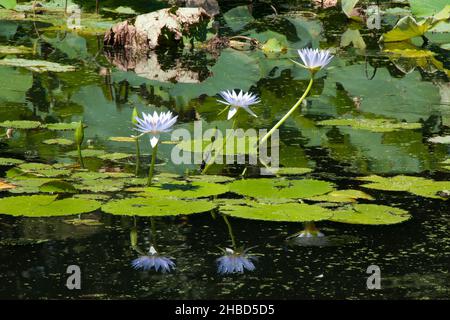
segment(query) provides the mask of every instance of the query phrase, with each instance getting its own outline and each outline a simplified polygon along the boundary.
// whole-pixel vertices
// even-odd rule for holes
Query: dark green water
[[[176,263],[176,271],[169,274],[135,271],[130,264],[138,255],[130,246],[130,230],[136,225],[140,246],[145,249],[149,245],[150,220],[146,218],[119,217],[99,212],[82,215],[102,222],[97,226],[76,226],[65,223],[66,218],[31,218],[0,215],[0,298],[64,298],[239,299],[243,298],[310,299],[449,299],[449,254],[450,249],[448,201],[421,197],[409,193],[371,190],[358,187],[363,183],[353,179],[365,175],[411,175],[446,181],[450,176],[440,163],[448,159],[450,148],[445,144],[432,144],[427,138],[450,133],[450,111],[448,103],[449,80],[443,71],[417,67],[405,76],[403,62],[391,59],[381,50],[377,41],[383,30],[390,27],[384,22],[382,31],[359,30],[367,46],[365,50],[341,45],[341,37],[350,25],[338,11],[331,9],[310,20],[302,18],[302,26],[311,33],[305,36],[284,20],[264,19],[254,27],[260,31],[266,29],[285,34],[291,43],[336,48],[336,58],[329,70],[315,82],[309,103],[281,127],[280,164],[286,167],[308,167],[314,170],[309,176],[337,183],[340,189],[360,189],[377,198],[373,203],[393,206],[410,211],[412,219],[396,225],[370,226],[325,222],[316,223],[326,237],[324,241],[305,244],[286,241],[286,237],[302,229],[301,224],[268,222],[230,218],[237,242],[259,255],[254,272],[227,276],[217,274],[216,259],[221,256],[218,247],[231,246],[227,227],[219,214],[206,213],[174,218],[155,218],[158,244]],[[126,72],[122,69],[141,62],[124,58],[121,52],[103,51],[101,35],[97,36],[44,30],[45,24],[37,23],[41,38],[36,37],[34,24],[27,21],[0,21],[0,45],[31,45],[37,40],[39,51],[26,59],[41,59],[76,66],[78,71],[69,73],[39,73],[20,68],[0,66],[3,87],[0,91],[0,120],[35,120],[48,123],[83,120],[86,125],[85,139],[98,150],[134,153],[134,144],[112,142],[107,138],[131,135],[131,113],[135,106],[141,111],[170,109],[179,115],[178,127],[191,128],[193,121],[201,118],[207,126],[226,124],[224,115],[216,122],[220,109],[213,95],[192,96],[193,87],[181,88],[182,97],[172,97],[153,80],[136,79],[132,70]],[[262,103],[254,108],[259,118],[240,117],[237,125],[242,128],[270,128],[297,100],[307,86],[308,78],[295,67],[275,67],[255,82],[251,89],[260,95]],[[17,132],[11,139],[0,141],[0,157],[11,157],[47,163],[72,161],[63,155],[74,148],[42,145],[44,139],[60,137],[72,138],[72,132],[29,130]],[[149,54],[148,61],[156,61],[165,73],[176,68],[188,70],[202,80],[212,75],[206,65],[214,66],[215,56],[201,51],[159,51]],[[422,129],[381,133],[344,127],[327,127],[316,125],[321,119],[359,115],[369,119],[376,116],[422,123]],[[186,170],[197,171],[199,165],[177,166],[170,162],[171,144],[163,144],[158,153],[158,171],[183,174]],[[81,290],[69,290],[65,287],[68,265],[79,265],[82,272]],[[368,290],[366,270],[372,264],[381,268],[381,290]],[[279,4],[280,14],[301,10],[311,10],[307,4]],[[448,51],[429,45],[445,68],[450,66]],[[217,167],[216,173],[235,176],[245,167]],[[97,170],[106,167],[101,160],[86,159],[89,170]],[[267,6],[260,4],[253,9],[255,18],[270,14]],[[142,143],[143,161],[149,161],[150,145]],[[124,161],[117,166],[133,173],[133,163]],[[8,78],[19,77],[12,90],[7,89]],[[359,108],[352,99],[356,94],[363,98]],[[249,167],[249,176],[255,175],[256,169]],[[231,34],[230,30],[222,27],[222,34]],[[157,65],[148,63],[151,73]],[[239,70],[235,70],[236,78],[242,76]],[[7,170],[0,168],[0,178]]]

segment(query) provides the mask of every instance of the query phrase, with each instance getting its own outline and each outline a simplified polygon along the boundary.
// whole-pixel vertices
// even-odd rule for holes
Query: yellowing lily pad
[[[62,138],[58,138],[56,139],[49,139],[42,141],[44,144],[53,145],[59,145],[66,146],[71,145],[75,142],[72,140]]]
[[[307,198],[320,195],[325,194],[334,190],[334,187],[332,183],[324,181],[311,179],[295,180],[261,178],[263,179],[246,179],[235,181],[229,185],[230,191],[239,194],[255,198],[270,199],[281,199],[279,198],[296,199]]]
[[[252,201],[248,201],[244,204],[232,204],[228,205],[226,204],[220,207],[220,212],[227,215],[240,218],[260,220],[273,221],[300,222],[325,220],[331,218],[333,214],[331,210],[315,205],[311,205],[299,203],[266,204]]]
[[[406,211],[401,209],[388,206],[371,204],[354,204],[351,208],[342,210],[335,210],[334,214],[330,220],[332,221],[353,224],[380,225],[394,224],[403,222],[411,218],[411,215]]]
[[[215,208],[215,204],[209,201],[204,201],[200,200],[194,201],[189,201],[177,199],[168,200],[167,198],[147,198],[131,198],[111,201],[102,206],[102,211],[115,215],[158,216],[166,216],[185,215],[209,211]]]
[[[4,214],[16,216],[39,217],[61,216],[78,214],[95,211],[99,208],[101,204],[94,200],[69,198],[61,200],[57,200],[57,195],[35,195],[31,196],[20,196],[1,198],[0,201],[0,214]]]
[[[328,202],[344,203],[349,202],[354,202],[358,199],[373,200],[373,197],[363,192],[358,190],[349,189],[347,190],[338,190],[322,195],[309,198],[307,200],[315,201]]]

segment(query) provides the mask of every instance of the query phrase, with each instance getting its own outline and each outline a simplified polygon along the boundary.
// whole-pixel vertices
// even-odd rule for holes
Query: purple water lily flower
[[[226,101],[220,100],[216,100],[219,102],[230,106],[228,114],[228,120],[232,118],[237,112],[240,107],[256,118],[258,116],[248,107],[252,105],[260,102],[260,101],[257,95],[249,92],[245,92],[241,90],[238,94],[235,90],[228,90],[226,91],[222,91],[218,94]]]
[[[253,262],[257,258],[248,254],[248,250],[239,251],[235,251],[229,248],[224,248],[225,255],[217,259],[218,267],[218,273],[221,274],[244,273],[245,270],[251,271],[255,270],[255,266]]]
[[[326,66],[330,63],[334,56],[328,50],[324,50],[306,48],[298,50],[299,56],[303,63],[304,64],[294,61],[294,62],[307,69],[314,73],[318,71]]]
[[[172,112],[162,112],[158,114],[156,111],[152,114],[154,115],[142,113],[142,118],[134,117],[137,122],[135,125],[135,129],[143,134],[149,133],[151,137],[150,142],[153,149],[159,141],[159,137],[160,133],[165,132],[169,132],[172,126],[176,123],[178,116],[172,116]]]
[[[131,264],[136,269],[140,269],[146,271],[153,269],[156,271],[159,271],[163,273],[170,272],[175,268],[175,264],[170,258],[159,255],[152,245],[149,250],[148,255],[145,255],[133,260]]]

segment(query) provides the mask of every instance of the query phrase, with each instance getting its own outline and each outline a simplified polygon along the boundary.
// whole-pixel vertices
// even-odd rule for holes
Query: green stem
[[[153,149],[151,163],[149,170],[148,180],[147,182],[147,186],[151,186],[155,163],[157,154],[158,145],[157,143]]]
[[[227,217],[228,216],[222,215],[225,222],[227,224],[228,230],[232,244],[233,250],[236,251],[237,249],[234,235],[232,229],[231,225]]]
[[[213,156],[205,167],[202,172],[202,174],[206,174],[206,173],[211,166],[213,164],[220,153],[220,149],[218,152],[214,152],[214,154]],[[233,133],[232,131],[231,134],[225,137],[227,138],[223,139],[222,150],[225,148],[226,142]],[[236,122],[236,117],[233,121],[232,130],[236,129],[235,128]]]
[[[81,146],[79,145],[78,144],[77,148],[79,160],[81,167],[82,168],[84,169],[85,168],[83,159],[81,151]]]
[[[136,144],[136,165],[135,174],[137,177],[139,173],[140,163],[140,150],[139,141],[137,137],[135,138]]]
[[[308,94],[312,86],[314,78],[312,76],[306,90],[304,93],[296,103],[286,114],[283,118],[279,120],[277,124],[262,138],[259,143],[261,144],[265,142],[272,135],[289,117],[301,104],[302,102]]]

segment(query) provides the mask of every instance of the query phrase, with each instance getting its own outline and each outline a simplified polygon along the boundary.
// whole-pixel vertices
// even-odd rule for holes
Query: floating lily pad
[[[312,205],[297,203],[269,204],[260,203],[249,201],[242,205],[236,204],[220,206],[220,212],[234,217],[259,220],[274,221],[301,222],[312,221],[316,221],[330,219],[334,215],[332,211],[316,205]]]
[[[183,140],[175,146],[181,150],[193,153],[203,153],[207,151],[215,150],[220,151],[220,155],[235,155],[239,154],[241,155],[246,154],[255,155],[258,151],[258,147],[256,146],[257,140],[256,138],[245,138],[230,137],[226,140],[224,145],[224,139],[220,138],[216,139],[214,143],[209,140]]]
[[[411,193],[424,197],[440,199],[447,199],[449,198],[440,194],[441,192],[445,193],[449,193],[450,191],[450,181],[432,181],[432,184],[431,182],[423,185],[415,185],[410,187],[408,191]]]
[[[56,139],[49,139],[42,141],[44,144],[53,145],[59,145],[66,146],[71,145],[75,142],[72,140],[62,138],[58,138]]]
[[[65,65],[48,61],[40,60],[30,60],[17,58],[11,59],[6,58],[0,60],[0,65],[19,67],[23,67],[36,72],[48,72],[46,71],[55,72],[66,72],[75,71],[75,66]]]
[[[10,121],[8,120],[9,121],[0,122],[0,127],[6,128],[19,129],[35,129],[40,127],[41,123],[37,121],[21,120]]]
[[[73,196],[73,198],[86,199],[101,201],[103,202],[109,200],[111,197],[109,195],[99,194],[77,194]]]
[[[324,195],[317,196],[306,199],[309,200],[314,201],[333,202],[338,202],[336,203],[344,202],[342,203],[349,202],[354,202],[358,199],[373,200],[373,197],[361,191],[357,190],[347,189],[349,190],[339,190],[333,191]]]
[[[16,216],[39,217],[61,216],[79,214],[97,210],[101,205],[100,203],[94,200],[80,199],[71,198],[60,200],[56,200],[57,196],[49,195],[35,195],[31,196],[21,196],[9,197],[0,199],[0,214],[6,214]]]
[[[293,167],[281,167],[283,168],[279,168],[277,172],[276,170],[276,174],[281,175],[303,175],[309,173],[313,171],[313,169],[307,168],[303,168],[297,167],[299,168]]]
[[[92,192],[96,193],[109,192],[113,192],[122,190],[124,188],[124,184],[122,181],[110,179],[102,179],[100,180],[84,180],[79,184],[74,184],[75,188],[79,190]]]
[[[20,164],[24,163],[24,161],[19,159],[9,158],[0,158],[0,166],[8,166]]]
[[[56,168],[51,165],[47,164],[39,163],[23,163],[18,166],[19,169],[25,173],[29,173],[35,175],[35,176],[52,177],[57,177],[66,176],[70,175],[72,171],[69,169]]]
[[[74,122],[70,123],[54,123],[48,124],[47,123],[46,128],[53,131],[60,131],[71,130],[75,130],[79,125],[79,123],[77,122]]]
[[[307,198],[324,194],[333,191],[333,184],[329,182],[319,180],[309,179],[298,180],[276,179],[263,178],[261,179],[247,179],[235,181],[229,185],[230,191],[239,194],[255,198],[278,199],[282,198],[293,199]]]
[[[110,137],[108,140],[116,142],[135,142],[136,140],[135,138],[131,137]]]
[[[196,181],[214,183],[223,183],[230,182],[235,180],[235,178],[226,176],[214,175],[195,175],[193,176],[188,176],[186,179],[186,180],[191,181]]]
[[[411,218],[411,215],[406,211],[401,209],[388,206],[371,204],[355,204],[351,209],[335,210],[333,216],[330,220],[332,221],[353,224],[382,225],[401,223]]]
[[[144,191],[138,195],[156,197],[162,197],[185,198],[183,199],[192,198],[196,198],[207,197],[222,194],[228,192],[228,187],[227,185],[197,181],[192,182],[176,181],[171,182],[155,184],[150,187],[146,188],[140,188],[135,191]]]
[[[17,187],[13,189],[9,189],[8,192],[17,194],[26,193],[30,194],[33,193],[39,193],[40,191],[39,189],[41,185],[42,185],[53,180],[52,178],[40,178],[34,177],[36,178],[28,178],[12,180],[9,181],[17,186]]]
[[[102,211],[115,215],[158,216],[166,216],[185,215],[210,211],[217,206],[212,202],[199,200],[195,201],[189,201],[177,199],[173,199],[169,201],[165,198],[129,198],[125,199],[112,201],[102,206]]]
[[[367,130],[374,132],[389,132],[396,131],[404,129],[420,129],[422,125],[420,123],[416,123],[396,122],[392,120],[384,119],[331,119],[318,122],[318,125],[331,126],[349,126],[355,129]]]
[[[82,155],[82,156],[86,158],[91,157],[98,157],[103,155],[107,153],[103,150],[89,149],[83,149],[82,151],[81,149]],[[79,151],[76,150],[66,153],[67,156],[72,157],[78,157],[78,152]]]
[[[375,182],[367,184],[362,185],[362,187],[379,190],[392,191],[407,191],[411,188],[415,186],[421,186],[432,183],[434,181],[419,177],[399,175],[390,178],[386,178],[375,176],[373,178]]]
[[[0,191],[5,190],[7,190],[16,188],[16,185],[11,184],[4,181],[0,179]]]
[[[126,159],[134,156],[134,155],[126,153],[111,153],[109,154],[100,155],[99,157],[100,159],[113,161]]]
[[[81,180],[88,180],[105,179],[109,178],[109,175],[107,173],[90,171],[86,171],[82,172],[78,172],[74,173],[71,177],[72,179]]]
[[[50,181],[43,184],[39,187],[39,191],[49,193],[73,193],[77,192],[73,185],[67,182],[60,180],[52,180],[54,181]]]

